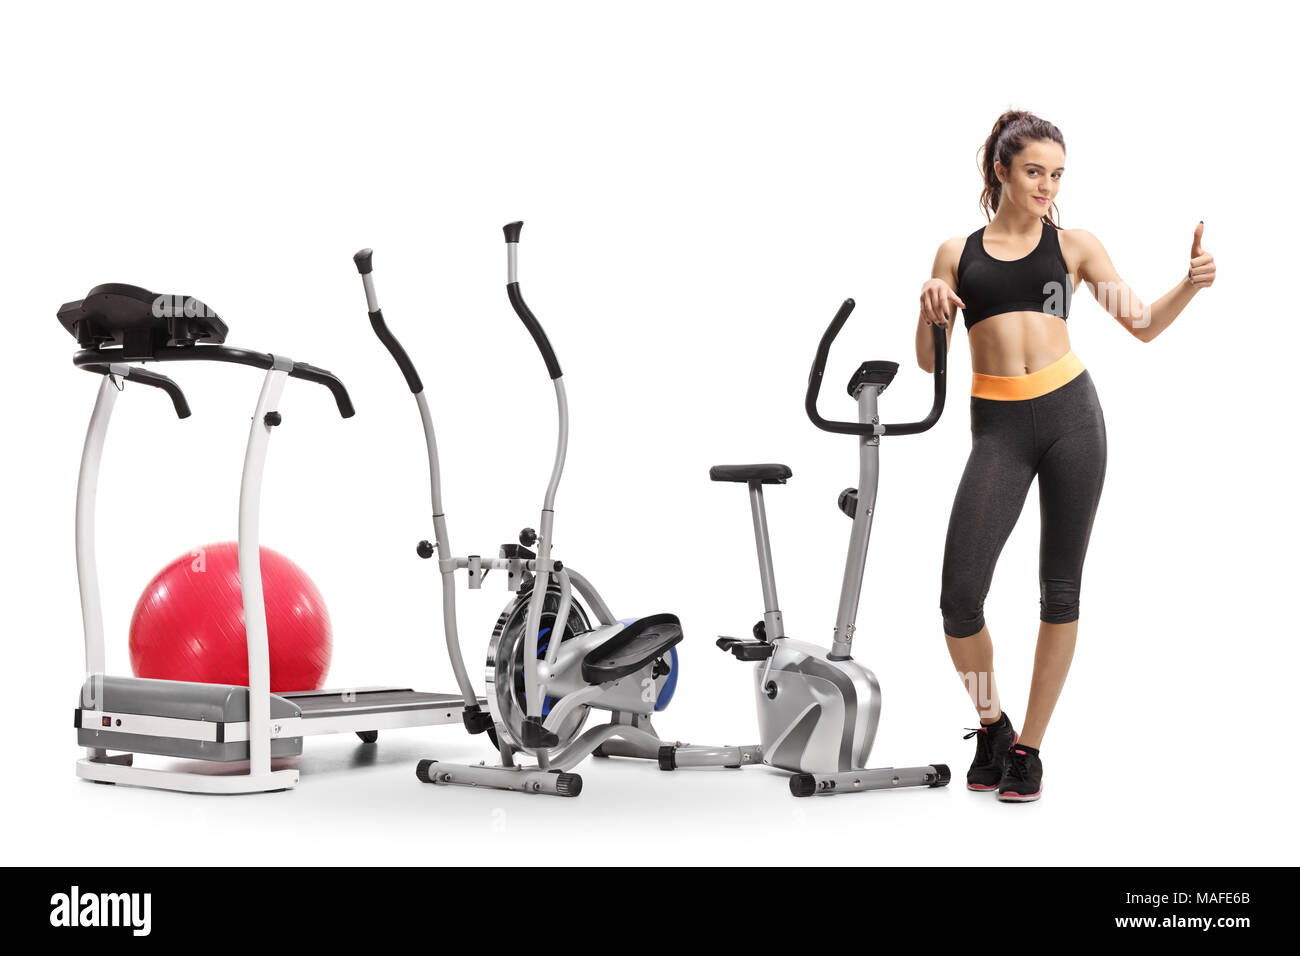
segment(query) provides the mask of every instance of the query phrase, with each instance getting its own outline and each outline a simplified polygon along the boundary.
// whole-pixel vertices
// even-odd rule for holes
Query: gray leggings
[[[972,449],[957,491],[947,533],[942,574],[941,608],[946,635],[957,639],[974,635],[984,627],[983,607],[999,555],[1020,514],[1034,475],[1038,475],[1041,522],[1040,557],[1040,621],[1064,624],[1078,619],[1082,569],[1106,470],[1106,434],[1102,410],[1091,378],[1086,370],[1066,384],[1033,399],[1011,401],[971,397]]]

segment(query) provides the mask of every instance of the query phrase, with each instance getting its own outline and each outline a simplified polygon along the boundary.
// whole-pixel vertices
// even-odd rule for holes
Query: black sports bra
[[[996,259],[986,252],[983,245],[984,227],[969,236],[958,264],[956,293],[965,304],[964,315],[966,328],[990,316],[1019,311],[1035,311],[1068,319],[1072,291],[1067,266],[1061,252],[1056,228],[1043,219],[1039,243],[1028,256],[1010,261]]]

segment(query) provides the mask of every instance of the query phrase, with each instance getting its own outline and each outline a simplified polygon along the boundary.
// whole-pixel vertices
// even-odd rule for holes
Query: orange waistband
[[[1071,350],[1050,365],[1036,372],[1019,376],[1004,377],[973,373],[972,396],[987,399],[1010,401],[1032,399],[1048,393],[1070,382],[1085,370],[1081,361]]]

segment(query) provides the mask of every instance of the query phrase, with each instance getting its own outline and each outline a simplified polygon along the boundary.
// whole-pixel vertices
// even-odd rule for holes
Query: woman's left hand
[[[1200,244],[1204,229],[1204,224],[1202,220],[1197,226],[1194,233],[1188,277],[1189,282],[1196,288],[1207,288],[1213,284],[1216,270],[1213,256],[1204,250]]]

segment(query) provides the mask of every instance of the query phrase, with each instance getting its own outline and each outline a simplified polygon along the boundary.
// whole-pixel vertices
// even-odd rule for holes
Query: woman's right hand
[[[965,304],[949,286],[945,280],[938,278],[930,278],[923,286],[920,297],[921,317],[927,325],[949,326],[949,316],[955,316],[957,307],[965,308]]]

